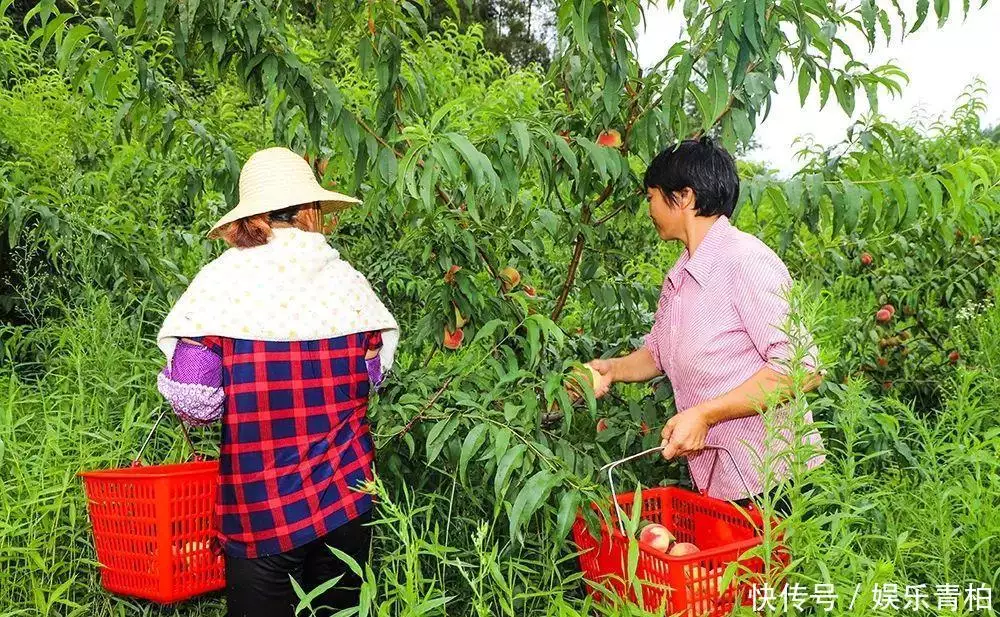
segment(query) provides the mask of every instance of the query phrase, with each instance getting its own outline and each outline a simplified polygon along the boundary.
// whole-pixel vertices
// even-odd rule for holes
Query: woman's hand
[[[685,456],[699,452],[704,448],[709,425],[706,412],[699,406],[695,406],[673,416],[666,424],[661,431],[661,444],[663,457],[669,460],[676,457]]]
[[[585,364],[592,369],[593,377],[594,381],[593,386],[595,397],[599,399],[609,392],[611,386],[614,382],[612,371],[612,360],[608,359],[595,359]]]

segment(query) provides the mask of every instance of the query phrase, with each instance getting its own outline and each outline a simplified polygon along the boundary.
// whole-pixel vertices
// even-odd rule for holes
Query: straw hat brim
[[[299,188],[285,198],[276,202],[272,200],[267,203],[263,203],[252,201],[246,202],[242,201],[216,222],[209,232],[209,236],[215,234],[222,227],[230,223],[243,218],[280,210],[294,206],[318,202],[323,213],[339,212],[357,204],[362,203],[360,199],[325,189],[319,186]]]

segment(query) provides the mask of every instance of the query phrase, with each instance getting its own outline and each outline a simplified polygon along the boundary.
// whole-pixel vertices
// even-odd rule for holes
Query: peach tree
[[[986,136],[979,120],[985,108],[981,85],[969,87],[951,118],[937,121],[929,135],[872,117],[852,127],[846,141],[827,150],[812,151],[807,166],[789,182],[767,188],[756,204],[767,220],[761,224],[768,236],[786,239],[781,248],[790,267],[806,280],[815,281],[837,296],[865,299],[845,321],[844,344],[836,369],[836,381],[865,374],[877,392],[894,394],[925,409],[936,409],[949,376],[967,351],[961,336],[962,325],[992,301],[989,282],[1000,254],[996,241],[1000,192],[1000,161],[995,143]],[[826,224],[799,224],[798,229],[789,211],[815,209],[815,220]],[[852,209],[850,215],[838,221],[833,205],[839,201]],[[787,234],[789,225],[799,233]]]

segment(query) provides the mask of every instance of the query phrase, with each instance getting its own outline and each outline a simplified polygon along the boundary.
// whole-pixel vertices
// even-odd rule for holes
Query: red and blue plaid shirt
[[[366,415],[370,386],[365,357],[367,351],[381,348],[381,332],[367,332],[318,341],[268,342],[209,336],[198,339],[222,357],[225,399],[220,460],[220,482],[216,507],[216,524],[222,546],[228,556],[254,558],[286,552],[315,540],[372,508],[372,496],[354,489],[373,478],[374,448]]]

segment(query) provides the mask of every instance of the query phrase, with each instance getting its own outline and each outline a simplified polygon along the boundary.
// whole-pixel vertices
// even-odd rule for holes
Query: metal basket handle
[[[618,524],[622,535],[626,535],[623,520],[625,515],[618,501],[618,495],[614,483],[612,472],[615,467],[622,464],[644,456],[654,452],[661,452],[665,447],[663,446],[657,446],[612,462],[602,467],[600,471],[607,471],[609,484],[611,489],[613,502],[618,516]],[[745,489],[749,498],[752,494],[747,482],[735,460],[732,454],[726,447],[706,444],[703,448],[708,449],[720,450],[726,453],[733,465],[733,467]]]
[[[159,424],[168,410],[163,409],[157,418],[135,457],[131,462],[131,466],[134,467],[141,465],[141,456],[152,437]],[[185,439],[193,454],[194,461],[200,461],[204,459],[202,455],[198,453],[190,437],[187,426],[181,421],[179,421]]]

